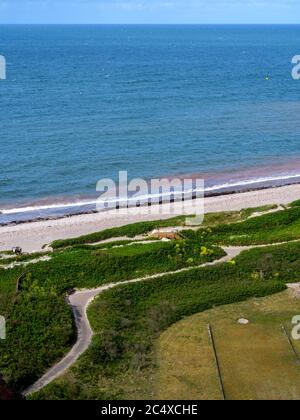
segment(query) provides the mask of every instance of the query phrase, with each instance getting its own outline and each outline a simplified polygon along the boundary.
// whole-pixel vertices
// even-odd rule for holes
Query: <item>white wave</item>
[[[66,203],[59,203],[44,205],[35,205],[17,208],[5,209],[0,209],[0,214],[6,215],[13,214],[33,212],[42,212],[45,210],[58,209],[79,208],[85,206],[96,206],[98,201],[96,199],[89,201],[82,201]],[[265,177],[225,182],[227,183],[213,185],[205,188],[204,192],[209,192],[227,189],[237,187],[249,186],[262,183],[278,181],[285,181],[300,178],[300,174],[287,174],[285,175]],[[146,201],[150,199],[156,199],[173,196],[181,195],[183,191],[176,191],[172,192],[167,192],[137,196],[126,199],[122,198],[118,199],[115,198],[104,200],[109,204],[121,203],[125,201],[131,202],[141,201],[145,200]],[[185,195],[202,192],[204,191],[200,189],[194,190],[190,189],[185,191]]]
[[[205,188],[205,191],[211,191],[234,187],[251,185],[256,184],[268,182],[278,181],[282,181],[291,179],[295,179],[300,178],[300,174],[295,174],[291,175],[284,175],[269,177],[262,177],[253,179],[249,179],[232,182],[230,182],[209,187]]]

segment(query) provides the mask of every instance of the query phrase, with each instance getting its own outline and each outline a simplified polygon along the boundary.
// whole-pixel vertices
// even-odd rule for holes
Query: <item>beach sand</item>
[[[58,239],[64,239],[83,235],[102,230],[107,228],[116,227],[140,221],[164,219],[182,214],[182,203],[178,202],[171,205],[171,212],[166,211],[166,205],[152,207],[159,207],[161,214],[156,210],[156,214],[136,214],[137,209],[129,209],[126,215],[108,211],[107,212],[72,216],[56,220],[40,221],[15,225],[0,227],[0,251],[9,250],[15,246],[20,246],[26,252],[40,251],[44,245]],[[271,204],[286,204],[300,198],[300,184],[276,188],[212,197],[205,198],[204,203],[205,213],[214,212],[240,210],[244,208],[254,207]],[[202,207],[200,201],[196,200],[192,200],[189,202],[185,202],[185,214],[195,214],[194,206]],[[154,212],[154,208],[148,208],[147,212],[151,210]],[[142,209],[144,213],[146,209]]]

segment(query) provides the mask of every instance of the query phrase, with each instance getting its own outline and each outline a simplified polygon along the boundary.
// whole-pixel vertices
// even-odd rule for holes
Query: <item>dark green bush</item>
[[[42,375],[53,363],[64,355],[74,341],[76,336],[70,307],[66,305],[64,298],[48,292],[46,293],[25,293],[14,296],[10,303],[10,309],[6,324],[7,332],[6,340],[0,340],[0,370],[9,386],[16,390],[23,390],[26,386],[30,385]]]

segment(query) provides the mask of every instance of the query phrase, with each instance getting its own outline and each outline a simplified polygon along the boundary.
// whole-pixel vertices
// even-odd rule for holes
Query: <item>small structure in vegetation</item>
[[[172,229],[156,229],[152,231],[149,235],[152,238],[161,240],[164,239],[173,240],[177,240],[182,239],[180,234],[179,233],[178,229],[174,228]]]
[[[242,318],[238,320],[238,323],[242,325],[248,325],[249,324],[249,320],[244,318]]]
[[[12,252],[17,255],[21,255],[22,253],[22,248],[20,247],[14,247],[13,249],[12,247]]]

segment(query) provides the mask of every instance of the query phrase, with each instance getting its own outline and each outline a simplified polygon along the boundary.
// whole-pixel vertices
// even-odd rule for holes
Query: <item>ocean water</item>
[[[0,82],[0,223],[75,212],[90,209],[90,202],[95,195],[97,180],[106,177],[117,179],[119,170],[127,170],[130,177],[148,178],[187,174],[199,174],[206,179],[207,191],[216,191],[230,185],[233,189],[298,182],[300,178],[300,82],[291,79],[292,57],[300,52],[300,26],[29,26],[2,26],[0,28],[0,55],[5,55],[7,62],[7,80]],[[89,203],[81,207],[80,202]]]

